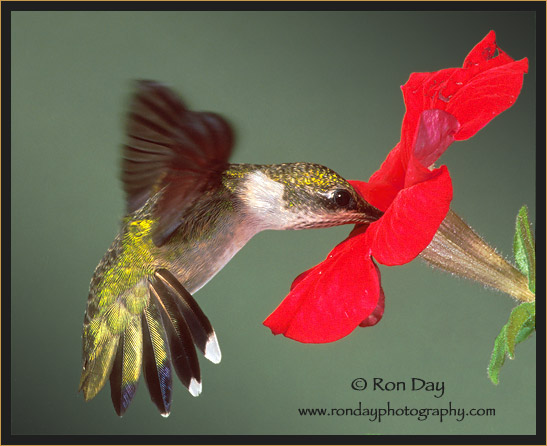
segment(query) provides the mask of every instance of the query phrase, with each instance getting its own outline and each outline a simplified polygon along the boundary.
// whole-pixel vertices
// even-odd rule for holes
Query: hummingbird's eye
[[[350,192],[344,189],[340,189],[335,191],[333,195],[333,199],[336,204],[341,207],[347,207],[353,201]]]

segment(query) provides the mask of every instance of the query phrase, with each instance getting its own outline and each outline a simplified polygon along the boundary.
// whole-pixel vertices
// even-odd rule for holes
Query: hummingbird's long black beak
[[[359,217],[360,223],[371,223],[378,220],[384,213],[360,197],[358,197],[362,199],[360,199],[357,204],[357,209],[356,209],[359,214],[358,219]]]

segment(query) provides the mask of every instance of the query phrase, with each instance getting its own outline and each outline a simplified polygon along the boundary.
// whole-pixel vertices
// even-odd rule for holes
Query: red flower
[[[385,212],[382,218],[368,226],[357,225],[347,239],[335,247],[323,262],[298,276],[293,283],[289,294],[264,322],[275,334],[281,334],[301,342],[320,343],[335,341],[349,334],[358,326],[373,326],[382,318],[384,307],[384,300],[379,271],[372,258],[385,265],[399,265],[412,261],[429,244],[448,211],[452,197],[452,184],[446,165],[436,169],[430,168],[454,140],[463,140],[471,137],[497,115],[511,106],[519,95],[528,65],[527,58],[516,62],[495,44],[495,34],[492,30],[467,56],[462,68],[446,69],[431,73],[413,73],[402,88],[406,109],[401,132],[401,140],[390,153],[378,171],[372,175],[368,182],[352,181],[354,188],[370,203]]]

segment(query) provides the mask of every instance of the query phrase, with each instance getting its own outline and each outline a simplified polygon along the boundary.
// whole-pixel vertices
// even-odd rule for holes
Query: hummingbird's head
[[[318,164],[306,163],[288,163],[275,165],[259,166],[246,174],[242,186],[243,193],[241,195],[247,209],[257,220],[262,229],[302,229],[328,227],[352,223],[370,223],[380,218],[383,213],[363,199],[346,180],[329,168]]]

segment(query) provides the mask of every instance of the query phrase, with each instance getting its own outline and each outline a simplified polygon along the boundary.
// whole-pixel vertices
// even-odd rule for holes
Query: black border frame
[[[110,435],[65,435],[11,435],[11,376],[10,372],[11,356],[11,300],[10,266],[11,248],[11,79],[11,11],[153,11],[157,10],[274,11],[301,11],[380,10],[415,11],[441,10],[458,11],[532,11],[536,13],[536,38],[537,74],[536,131],[536,153],[538,161],[536,165],[536,207],[538,208],[536,225],[537,269],[539,278],[545,270],[545,202],[545,159],[546,137],[545,122],[546,100],[545,85],[546,73],[545,69],[546,3],[542,1],[472,2],[374,2],[322,1],[318,2],[290,1],[186,1],[145,1],[141,2],[99,1],[51,1],[2,1],[1,6],[1,60],[2,64],[1,91],[1,144],[1,183],[2,187],[1,206],[3,218],[1,227],[2,265],[1,293],[4,297],[1,301],[1,352],[4,368],[1,379],[2,390],[1,399],[1,444],[137,444],[244,444],[252,442],[262,444],[363,444],[364,437],[357,435],[340,436],[308,435],[203,435],[151,436],[133,435],[122,436]],[[494,435],[490,436],[448,435],[415,435],[409,436],[389,435],[375,436],[371,444],[487,444],[491,445],[528,444],[546,444],[545,418],[546,408],[545,392],[539,394],[536,403],[536,435]],[[537,282],[537,321],[537,375],[538,379],[545,378],[545,277]]]

